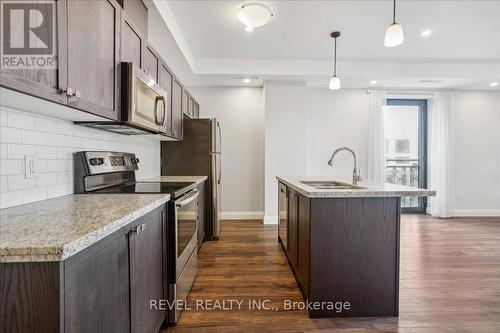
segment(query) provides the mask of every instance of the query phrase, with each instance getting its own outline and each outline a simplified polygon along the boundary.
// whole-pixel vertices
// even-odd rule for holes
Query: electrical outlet
[[[25,178],[28,179],[32,179],[37,177],[38,175],[38,161],[35,155],[25,155]]]

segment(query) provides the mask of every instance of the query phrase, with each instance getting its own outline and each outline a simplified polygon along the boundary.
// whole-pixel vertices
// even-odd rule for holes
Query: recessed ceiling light
[[[376,80],[371,80],[370,83],[372,85],[374,85],[378,83],[378,81]]]
[[[427,37],[432,34],[432,30],[423,30],[420,35],[422,37]]]
[[[240,22],[246,26],[245,30],[248,32],[253,30],[253,28],[259,27],[264,25],[269,22],[269,21],[273,15],[271,11],[266,5],[258,3],[247,3],[249,4],[242,5],[239,10],[237,16]]]
[[[242,82],[246,83],[250,83],[251,80],[248,78],[246,78],[242,80],[244,81]]]
[[[495,87],[499,85],[499,83],[497,82],[493,82],[488,85],[491,87]]]

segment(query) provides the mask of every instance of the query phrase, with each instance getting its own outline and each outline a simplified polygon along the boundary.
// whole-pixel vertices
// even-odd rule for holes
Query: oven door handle
[[[198,198],[199,194],[198,191],[195,191],[195,194],[194,194],[183,200],[177,203],[176,202],[176,207],[179,208],[185,206],[191,202]]]

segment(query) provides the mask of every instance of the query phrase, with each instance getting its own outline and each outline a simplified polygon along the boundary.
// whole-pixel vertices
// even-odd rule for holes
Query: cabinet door
[[[183,89],[182,106],[182,111],[185,115],[189,116],[189,105],[190,97],[188,91],[185,89]]]
[[[121,40],[121,62],[132,62],[141,69],[143,65],[143,60],[144,40],[143,35],[141,35],[139,31],[129,18],[124,14],[122,17]]]
[[[148,27],[148,10],[142,0],[119,0],[122,4],[124,11],[134,24],[135,26],[139,28],[139,32],[147,39]]]
[[[183,135],[183,106],[182,108],[183,100],[183,89],[180,83],[174,78],[172,90],[172,136],[178,139],[182,139]]]
[[[164,129],[168,135],[172,135],[172,85],[173,77],[165,63],[161,62],[160,64],[159,81],[160,86],[167,91],[167,98],[166,119],[164,123],[165,124]]]
[[[298,240],[297,257],[297,262],[298,270],[304,293],[308,296],[309,276],[309,268],[310,230],[310,199],[300,194],[298,196],[298,232],[297,236]]]
[[[54,59],[54,65],[47,68],[36,68],[18,69],[14,66],[6,66],[0,63],[0,86],[63,104],[67,104],[67,98],[66,94],[60,92],[58,73],[59,64]],[[50,4],[56,8],[55,14],[65,17],[65,6],[64,1],[43,1],[39,6],[46,6]],[[49,34],[51,29],[60,30],[58,24],[59,20],[55,16],[53,26],[51,20],[36,29],[43,35]],[[55,58],[59,57],[59,53],[57,40],[51,39],[47,42],[49,48],[53,48],[51,53]],[[10,34],[6,33],[2,35],[2,42],[5,45],[11,45]],[[43,58],[49,61],[53,59],[50,54]],[[36,8],[36,4],[30,3],[30,8]]]
[[[297,239],[298,241],[297,235],[298,229],[297,231],[298,223],[298,193],[292,190],[289,190],[289,202],[288,225],[288,255],[289,259],[294,267],[297,267]]]
[[[194,111],[193,116],[194,118],[198,118],[200,117],[199,112],[199,106],[198,102],[195,101],[194,104]]]
[[[205,217],[204,219],[205,213],[205,186],[206,185],[202,184],[198,187],[199,192],[198,201],[198,251],[199,251],[203,242],[205,234]]]
[[[65,54],[61,53],[60,62],[66,61],[67,77],[67,92],[73,95],[68,98],[68,105],[95,114],[113,119],[119,119],[120,102],[119,93],[120,70],[119,65],[119,45],[121,21],[119,4],[114,0],[94,1],[91,6],[87,1],[71,0],[60,0],[66,1],[67,9],[67,17],[64,24],[67,32],[67,40],[61,39],[61,50],[65,50]]]
[[[159,329],[165,317],[166,312],[150,307],[151,300],[162,300],[167,299],[166,278],[166,261],[165,206],[161,207],[134,221],[135,228],[130,234],[131,296],[131,328],[132,333],[155,332]]]
[[[158,78],[159,66],[159,57],[155,50],[149,45],[147,45],[144,52],[144,64],[143,68],[145,72],[155,80],[155,82],[159,82]]]
[[[71,333],[102,332],[129,332],[130,323],[129,290],[129,247],[128,232],[130,227],[125,227],[79,253],[67,259],[64,263],[64,320],[65,332]]]
[[[288,247],[287,239],[288,217],[288,196],[287,187],[283,184],[279,182],[278,198],[279,196],[278,209],[278,217],[279,221],[278,228],[278,236],[286,250]]]

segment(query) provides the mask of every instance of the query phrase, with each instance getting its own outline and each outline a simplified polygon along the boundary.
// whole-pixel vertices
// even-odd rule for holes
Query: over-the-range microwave
[[[106,121],[74,122],[80,125],[128,135],[155,134],[167,134],[166,128],[170,125],[170,120],[167,116],[167,111],[168,95],[167,91],[158,85],[152,77],[147,74],[134,64],[130,62],[121,62],[121,121]]]

